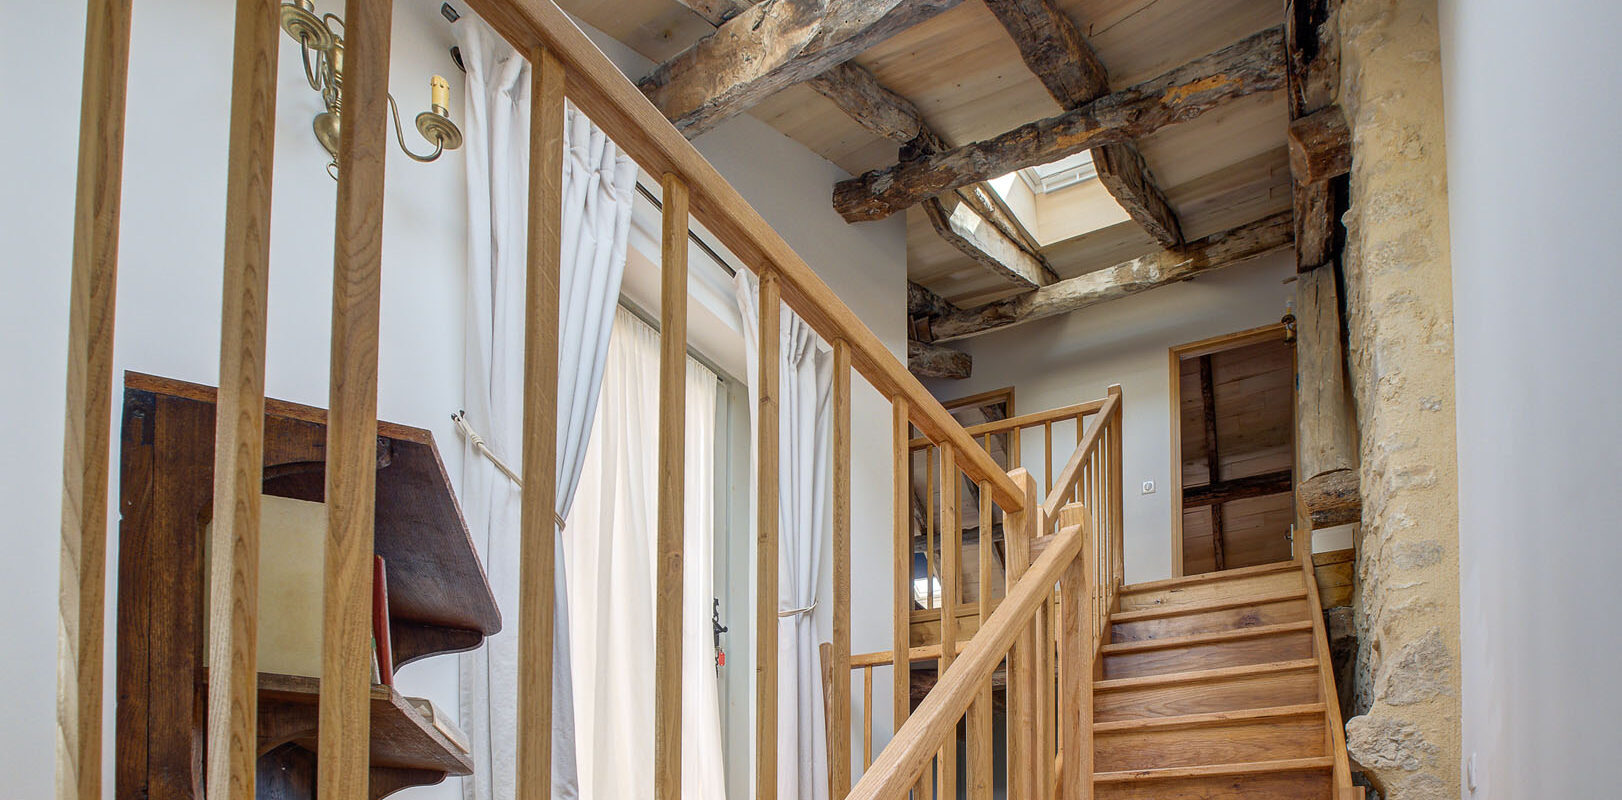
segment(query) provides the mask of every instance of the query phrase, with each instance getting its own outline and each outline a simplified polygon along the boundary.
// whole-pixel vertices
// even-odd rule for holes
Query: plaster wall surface
[[[1465,796],[1475,798],[1594,798],[1615,796],[1615,750],[1622,737],[1622,697],[1606,685],[1622,660],[1622,624],[1616,615],[1614,566],[1622,557],[1614,511],[1616,454],[1622,451],[1622,420],[1616,412],[1622,369],[1613,344],[1622,340],[1622,274],[1615,270],[1614,229],[1622,171],[1614,137],[1622,116],[1608,99],[1622,93],[1622,78],[1610,44],[1622,34],[1622,7],[1615,4],[1541,4],[1531,25],[1524,4],[1510,0],[1441,0],[1440,9],[1452,250],[1459,466],[1463,759],[1475,762],[1473,787],[1466,767]],[[1543,139],[1554,124],[1558,139],[1538,148],[1523,169],[1506,169],[1502,157]]]
[[[1452,303],[1440,52],[1435,0],[1345,0],[1340,7],[1342,105],[1353,130],[1354,154],[1344,267],[1350,371],[1360,432],[1362,513],[1356,621],[1361,645],[1355,694],[1362,714],[1347,722],[1348,749],[1389,799],[1459,797],[1459,542],[1454,405]]]

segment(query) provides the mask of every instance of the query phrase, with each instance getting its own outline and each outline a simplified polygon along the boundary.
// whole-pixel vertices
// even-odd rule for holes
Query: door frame
[[[1168,351],[1169,366],[1170,446],[1171,464],[1169,486],[1171,497],[1172,577],[1184,577],[1183,548],[1183,505],[1180,367],[1182,360],[1202,356],[1278,339],[1288,340],[1288,327],[1283,321],[1262,326],[1212,337],[1171,347]],[[1295,369],[1295,356],[1292,348],[1292,377]],[[1295,466],[1295,449],[1292,445],[1292,470]],[[1291,415],[1293,420],[1294,410],[1292,401]]]

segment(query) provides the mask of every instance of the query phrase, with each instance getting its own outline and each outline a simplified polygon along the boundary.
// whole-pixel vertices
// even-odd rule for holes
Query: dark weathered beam
[[[1199,356],[1198,363],[1204,440],[1209,483],[1216,484],[1220,482],[1220,458],[1218,449],[1214,389],[1214,372],[1211,354]],[[1223,505],[1219,502],[1211,504],[1211,516],[1214,568],[1219,571],[1225,569],[1225,548],[1223,522]]]
[[[1296,489],[1298,505],[1304,510],[1313,529],[1360,522],[1361,506],[1358,471],[1351,469],[1342,469],[1321,474],[1302,482]]]
[[[1130,141],[1093,148],[1092,155],[1099,180],[1127,213],[1164,248],[1183,244],[1183,236],[1178,219],[1153,177],[1145,160],[1135,145]]]
[[[868,70],[854,62],[844,62],[823,73],[808,80],[807,85],[830,100],[855,121],[876,135],[905,144],[914,140],[926,126],[916,106],[904,97],[883,86]]]
[[[1071,17],[1050,0],[987,0],[986,5],[998,17],[1021,52],[1023,60],[1063,109],[1073,110],[1109,93],[1108,72]],[[1179,221],[1153,179],[1141,154],[1130,141],[1093,148],[1092,156],[1100,181],[1123,208],[1162,246],[1169,247],[1183,243]]]
[[[966,353],[932,344],[928,344],[914,340],[908,340],[908,368],[913,375],[920,378],[933,378],[964,379],[970,377],[972,370],[972,358]]]
[[[1063,108],[1072,109],[1107,94],[1109,90],[1107,72],[1095,53],[1069,16],[1049,0],[985,0],[985,4],[1009,32],[1027,65]]]
[[[754,4],[753,0],[677,0],[677,2],[698,14],[713,25],[718,26],[741,13]]]
[[[813,78],[850,59],[876,43],[957,4],[961,0],[766,0],[723,22],[715,32],[664,63],[638,84],[659,110],[690,138],[726,119],[745,110],[779,90]]]
[[[1346,174],[1351,169],[1351,133],[1341,109],[1337,106],[1329,106],[1291,121],[1287,133],[1287,144],[1292,175],[1297,183],[1306,184],[1321,182]]]
[[[908,314],[910,318],[933,318],[960,311],[957,306],[926,287],[908,280]]]
[[[1026,251],[1018,242],[989,220],[981,216],[980,212],[953,192],[925,200],[923,208],[936,232],[946,241],[984,266],[996,276],[1021,289],[1033,289],[1048,283],[1046,262],[1039,254]]]
[[[1290,0],[1287,6],[1284,33],[1286,64],[1286,106],[1291,123],[1333,106],[1339,78],[1337,28],[1332,22],[1337,0]],[[1302,181],[1296,171],[1297,180],[1292,186],[1293,204],[1296,222],[1297,270],[1305,272],[1329,263],[1340,249],[1342,236],[1339,218],[1344,202],[1334,179]]]
[[[1292,216],[1286,212],[1190,243],[1179,248],[1161,250],[1107,268],[1050,284],[1025,294],[944,316],[932,323],[932,331],[937,341],[970,337],[1025,322],[1066,313],[1194,277],[1204,273],[1247,261],[1289,246],[1292,241]]]
[[[1027,124],[993,138],[910,160],[839,183],[834,190],[834,206],[848,222],[881,219],[935,195],[1019,169],[1049,162],[1088,149],[1132,140],[1172,124],[1187,121],[1236,98],[1284,88],[1284,62],[1281,30],[1275,27],[1131,88],[1108,95],[1054,117]]]
[[[1275,472],[1223,481],[1216,481],[1204,486],[1184,488],[1183,505],[1185,509],[1224,503],[1244,499],[1291,492],[1293,488],[1292,474],[1288,469]]]

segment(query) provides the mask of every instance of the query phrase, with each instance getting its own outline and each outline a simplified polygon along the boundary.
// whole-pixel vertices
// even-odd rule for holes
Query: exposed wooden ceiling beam
[[[1285,212],[1189,243],[1179,248],[1161,250],[1113,266],[1050,284],[1025,294],[943,316],[930,324],[937,342],[978,335],[1025,322],[1066,313],[1194,277],[1204,273],[1247,261],[1289,246],[1293,240],[1291,214]]]
[[[908,316],[915,318],[920,317],[931,318],[941,316],[959,311],[957,306],[926,287],[912,281],[908,281]]]
[[[748,8],[755,4],[754,0],[677,0],[677,2],[698,14],[713,25],[718,26],[741,13]]]
[[[920,378],[966,379],[972,374],[972,358],[966,353],[933,344],[928,344],[914,340],[908,340],[908,368],[913,375]]]
[[[1002,23],[1018,47],[1025,62],[1063,109],[1074,110],[1109,93],[1108,72],[1070,16],[1048,0],[986,0],[986,5]],[[1094,148],[1092,154],[1100,181],[1123,208],[1163,247],[1177,246],[1183,242],[1179,221],[1147,168],[1147,164],[1133,143],[1126,141]]]
[[[999,277],[1021,288],[1032,288],[1049,283],[1054,275],[1039,249],[1026,245],[1023,229],[996,204],[984,184],[976,184],[942,196],[925,200],[923,205],[933,227],[943,239]],[[809,86],[835,103],[852,119],[876,135],[896,141],[916,153],[932,153],[945,148],[941,140],[929,126],[913,103],[882,85],[870,71],[853,62],[846,62],[807,82]]]
[[[1274,27],[1131,88],[1108,95],[1054,117],[1029,123],[993,138],[894,165],[836,184],[833,205],[848,222],[881,219],[934,195],[1026,167],[1042,164],[1088,149],[1141,137],[1168,125],[1186,121],[1237,98],[1284,88],[1284,59],[1281,29]]]
[[[638,84],[646,96],[688,137],[694,136],[784,88],[820,75],[894,34],[958,4],[962,0],[766,0],[723,22],[714,33],[662,64]]]
[[[1213,506],[1231,501],[1291,492],[1294,488],[1292,473],[1288,470],[1274,472],[1222,481],[1216,481],[1204,486],[1184,488],[1183,505],[1185,509],[1209,505]]]

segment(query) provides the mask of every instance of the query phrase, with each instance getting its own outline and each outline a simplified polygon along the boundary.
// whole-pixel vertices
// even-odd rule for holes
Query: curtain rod
[[[730,265],[704,241],[693,232],[689,225],[688,236],[690,242],[696,245],[702,250],[731,277],[736,277],[737,270]],[[659,211],[663,211],[662,201],[638,181],[634,184],[639,194],[651,203]]]

